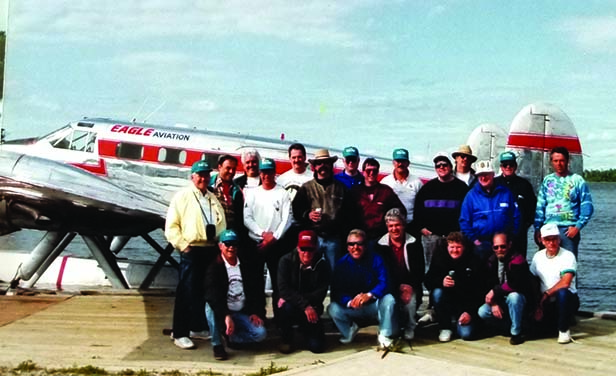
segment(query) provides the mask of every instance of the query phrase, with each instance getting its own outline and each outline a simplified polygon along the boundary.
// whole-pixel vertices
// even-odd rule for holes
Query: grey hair
[[[363,240],[367,239],[366,238],[366,234],[363,230],[359,229],[354,229],[349,232],[348,237],[353,236],[357,236],[362,237]]]
[[[388,211],[387,212],[384,217],[384,221],[386,222],[394,220],[398,220],[404,224],[406,221],[406,216],[404,216],[399,208],[393,208]]]
[[[252,157],[256,157],[257,160],[261,160],[259,152],[255,149],[254,148],[250,148],[243,151],[242,150],[241,157],[241,161],[243,164],[249,159]]]

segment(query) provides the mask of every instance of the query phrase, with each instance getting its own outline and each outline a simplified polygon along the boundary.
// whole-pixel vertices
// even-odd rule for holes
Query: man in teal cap
[[[212,337],[211,341],[213,349],[214,359],[219,360],[227,360],[227,354],[222,341],[224,335],[227,339],[227,345],[232,348],[245,343],[261,342],[266,336],[266,330],[264,325],[265,313],[265,308],[262,303],[264,299],[264,291],[261,284],[257,283],[258,278],[263,278],[261,270],[260,275],[255,273],[249,262],[238,256],[240,240],[237,234],[232,230],[226,230],[221,234],[218,246],[220,251],[215,261],[210,264],[205,274],[206,308],[206,313]]]
[[[277,312],[276,302],[278,298],[277,277],[278,263],[282,255],[290,251],[292,247],[286,237],[287,232],[291,225],[292,217],[291,200],[290,193],[281,186],[277,184],[275,179],[276,171],[276,164],[274,160],[269,158],[260,159],[260,173],[261,185],[251,189],[251,193],[245,196],[244,219],[244,224],[248,231],[249,241],[245,251],[246,255],[246,260],[262,277],[265,263],[267,264],[273,288],[272,299],[275,316]],[[264,278],[260,278],[258,282],[264,290]]]
[[[423,184],[417,177],[410,174],[409,167],[410,163],[408,150],[402,148],[398,148],[393,151],[392,155],[394,172],[382,179],[380,183],[390,186],[398,196],[398,197],[405,207],[407,216],[407,230],[413,235],[419,238],[419,234],[411,226],[411,222],[413,221],[415,198]]]
[[[495,178],[495,184],[499,184],[507,187],[513,194],[516,199],[521,216],[520,229],[519,234],[513,238],[513,247],[517,252],[526,257],[527,253],[527,233],[528,229],[534,222],[535,211],[537,199],[532,186],[529,181],[516,174],[517,168],[516,154],[511,151],[506,151],[500,154],[500,167],[502,174]]]
[[[173,331],[172,336],[175,345],[183,349],[189,349],[195,346],[190,338],[197,338],[202,339],[207,336],[205,316],[205,305],[203,285],[204,273],[207,266],[217,255],[217,246],[218,236],[226,229],[226,223],[224,210],[215,195],[208,190],[211,169],[208,163],[202,159],[192,164],[191,173],[191,179],[192,183],[175,194],[171,201],[167,214],[165,226],[165,235],[167,239],[180,253],[180,272],[176,294],[173,318]]]
[[[360,160],[359,153],[357,148],[353,146],[345,147],[342,152],[344,165],[345,166],[344,170],[339,173],[335,175],[335,178],[343,183],[349,189],[353,186],[362,184],[364,181],[364,177],[359,171],[359,164]]]

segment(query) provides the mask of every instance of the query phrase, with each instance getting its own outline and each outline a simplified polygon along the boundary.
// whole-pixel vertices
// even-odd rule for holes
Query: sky
[[[392,149],[403,146],[410,151],[412,162],[427,162],[437,151],[454,151],[479,124],[489,123],[508,129],[513,118],[527,103],[546,102],[560,107],[576,125],[585,155],[585,169],[614,169],[616,130],[616,0],[556,1],[375,0],[315,1],[268,0],[190,1],[186,0],[108,1],[19,0],[8,3],[8,28],[3,121],[9,139],[42,135],[84,116],[144,121],[153,124],[188,124],[195,127],[278,137],[284,132],[286,138],[340,148],[355,144],[362,154],[390,155]]]

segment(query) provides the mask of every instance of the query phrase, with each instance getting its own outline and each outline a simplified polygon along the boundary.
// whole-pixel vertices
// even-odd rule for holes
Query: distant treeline
[[[616,182],[616,169],[610,169],[608,170],[585,170],[583,174],[586,181],[593,182]]]

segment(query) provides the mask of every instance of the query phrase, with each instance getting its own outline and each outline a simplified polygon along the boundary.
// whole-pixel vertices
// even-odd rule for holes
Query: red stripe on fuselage
[[[84,163],[73,163],[70,165],[72,165],[86,171],[99,175],[106,176],[107,172],[105,163],[103,159],[99,158],[98,160],[98,164],[97,165],[93,165]]]
[[[507,145],[509,147],[526,148],[535,150],[548,151],[555,147],[560,146],[567,148],[570,153],[578,154],[582,154],[581,145],[578,137],[537,134],[521,133],[511,133],[508,138]]]

